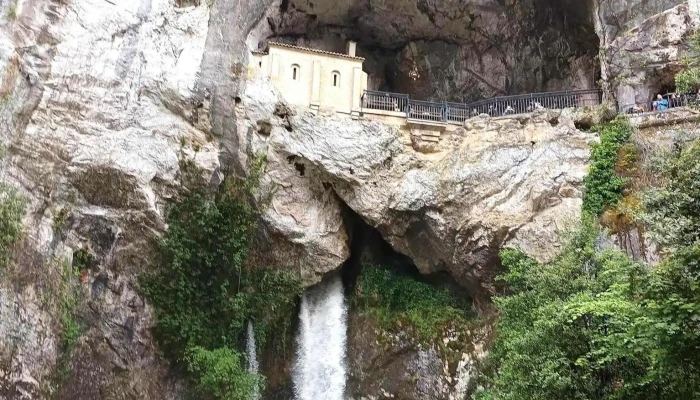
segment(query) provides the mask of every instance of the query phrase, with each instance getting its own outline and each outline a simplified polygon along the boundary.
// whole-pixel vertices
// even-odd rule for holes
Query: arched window
[[[332,83],[333,87],[339,87],[340,85],[340,73],[337,71],[333,71],[332,74]]]
[[[298,80],[300,76],[300,68],[298,64],[293,64],[292,67],[292,79],[294,80]]]

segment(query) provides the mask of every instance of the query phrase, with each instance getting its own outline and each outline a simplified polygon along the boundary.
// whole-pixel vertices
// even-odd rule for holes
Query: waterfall
[[[247,368],[247,372],[251,374],[258,374],[259,370],[259,365],[257,357],[256,350],[255,333],[253,328],[253,324],[251,320],[249,320],[247,326],[246,344],[247,358],[248,363]],[[257,388],[252,395],[252,400],[256,400],[260,398]]]
[[[343,286],[340,276],[335,276],[306,291],[303,295],[301,301],[299,319],[299,328],[296,341],[297,348],[293,374],[294,391],[296,400],[343,400],[346,383],[346,361],[347,307],[343,292]]]

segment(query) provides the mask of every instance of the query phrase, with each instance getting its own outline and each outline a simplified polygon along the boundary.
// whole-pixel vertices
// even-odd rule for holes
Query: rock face
[[[305,109],[293,109],[280,116],[279,109],[289,110],[265,81],[254,81],[247,85],[241,103],[247,112],[238,116],[239,143],[249,143],[256,151],[265,153],[272,161],[266,182],[276,184],[281,190],[273,190],[272,205],[266,215],[267,224],[292,242],[305,242],[306,249],[331,248],[335,259],[303,258],[302,263],[313,263],[317,274],[337,269],[348,251],[347,235],[349,229],[339,217],[342,207],[347,206],[380,233],[395,250],[409,257],[424,274],[447,271],[477,297],[484,298],[492,291],[492,276],[497,270],[497,250],[506,245],[518,245],[543,260],[556,253],[557,231],[576,218],[581,202],[580,187],[589,156],[588,144],[595,138],[574,128],[576,115],[566,112],[543,112],[539,114],[492,120],[486,117],[471,120],[465,127],[443,136],[437,153],[425,154],[414,150],[410,128],[402,128],[362,119],[355,121],[335,115],[315,116]],[[288,199],[294,193],[307,201],[306,207],[295,208],[288,205]],[[295,268],[298,260],[283,254],[274,264]],[[270,133],[262,135],[255,130],[265,120]],[[316,283],[322,275],[310,276],[307,268],[305,278]],[[309,212],[317,217],[314,223],[309,222]]]
[[[683,68],[683,59],[688,56],[688,38],[700,26],[699,5],[695,0],[683,2],[677,1],[647,2],[636,8],[630,8],[624,13],[612,4],[617,2],[607,2],[601,5],[598,28],[602,41],[601,53],[603,80],[613,92],[621,109],[625,109],[636,104],[643,105],[648,108],[653,97],[657,94],[664,94],[675,91],[674,75]]]
[[[179,8],[167,1],[38,1],[3,2],[3,26],[0,30],[0,56],[2,67],[2,143],[11,156],[3,164],[2,180],[20,188],[29,203],[25,224],[26,237],[0,288],[0,344],[2,363],[2,398],[15,399],[58,398],[85,399],[172,398],[177,388],[166,381],[167,365],[156,354],[150,332],[152,316],[137,288],[136,275],[150,266],[153,240],[164,227],[161,205],[180,188],[179,159],[190,158],[205,171],[201,181],[216,183],[219,178],[219,144],[211,139],[197,122],[197,104],[193,99],[208,30],[209,7]],[[67,350],[61,345],[65,322],[61,316],[64,311],[75,319],[82,333],[69,358],[61,362]],[[81,248],[93,261],[79,266],[74,256]],[[82,300],[65,310],[70,295]],[[59,379],[60,369],[72,372]],[[77,278],[69,271],[80,267]]]
[[[441,345],[447,348],[454,346],[460,350],[445,351],[437,347],[418,344],[410,337],[400,334],[389,334],[377,328],[376,322],[369,315],[358,313],[353,315],[350,320],[348,352],[351,356],[349,368],[350,376],[348,381],[349,391],[359,399],[380,399],[384,398],[417,399],[463,400],[474,386],[469,383],[476,374],[478,362],[482,360],[486,354],[486,344],[490,333],[487,328],[475,328],[469,338],[454,336],[443,338]],[[461,347],[462,343],[469,343],[466,349]]]

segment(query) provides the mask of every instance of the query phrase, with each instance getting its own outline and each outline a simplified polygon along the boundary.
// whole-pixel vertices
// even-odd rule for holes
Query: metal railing
[[[408,109],[409,97],[407,94],[392,93],[388,92],[372,91],[366,90],[362,97],[362,108],[386,111],[406,113]]]
[[[631,114],[629,115],[650,113],[669,110],[675,108],[689,106],[696,106],[700,100],[698,95],[692,94],[682,94],[680,95],[669,95],[663,96],[663,102],[656,99],[645,104],[627,104],[618,107],[618,111],[623,114]]]
[[[447,122],[452,123],[462,124],[466,119],[470,118],[470,114],[469,109],[467,104],[461,103],[454,103],[446,102],[445,105],[446,106],[445,115]]]
[[[409,106],[408,119],[435,122],[445,122],[445,104],[432,102],[413,100],[409,100]]]
[[[498,97],[468,104],[471,116],[483,114],[487,114],[493,117],[498,116],[520,114],[532,112],[541,109],[553,109],[576,108],[591,106],[595,106],[601,103],[602,97],[602,91],[595,89],[588,89],[586,90],[565,91],[542,93],[536,93],[521,95]]]
[[[450,123],[461,124],[468,118],[482,114],[487,114],[493,117],[498,116],[528,113],[541,109],[559,109],[600,105],[602,98],[602,91],[597,89],[582,90],[567,91],[498,97],[470,103],[430,102],[410,99],[408,95],[404,94],[376,91],[365,91],[361,99],[362,109],[369,109],[404,113],[408,119],[442,123]]]

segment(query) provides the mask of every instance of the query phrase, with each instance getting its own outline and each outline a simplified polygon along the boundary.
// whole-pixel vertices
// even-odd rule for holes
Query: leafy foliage
[[[60,329],[59,356],[57,362],[55,377],[59,384],[69,378],[70,374],[70,361],[74,351],[82,333],[83,327],[78,319],[77,308],[81,301],[81,294],[79,280],[81,267],[90,254],[84,250],[79,250],[74,253],[73,265],[64,260],[57,259],[53,261],[61,266],[61,277],[57,292],[52,300],[57,302],[58,308],[58,317]]]
[[[578,233],[570,241],[560,257],[548,264],[540,264],[516,250],[504,250],[500,256],[507,271],[501,278],[509,290],[495,301],[500,313],[497,329],[497,342],[487,364],[488,377],[485,390],[477,394],[478,399],[700,399],[700,285],[700,245],[697,239],[700,233],[694,219],[699,218],[696,206],[700,200],[700,176],[697,172],[700,148],[697,143],[670,160],[662,170],[663,187],[655,189],[646,197],[644,218],[650,231],[657,232],[673,252],[656,267],[634,262],[618,251],[596,249],[597,228],[591,217],[585,218]]]
[[[448,290],[422,282],[413,277],[396,270],[373,265],[364,265],[356,290],[355,301],[359,307],[375,316],[382,327],[388,330],[399,328],[413,331],[421,342],[429,342],[437,340],[446,328],[460,326],[465,326],[469,318],[467,304]]]
[[[650,191],[643,197],[644,205],[647,211],[643,218],[649,227],[649,234],[660,244],[666,246],[687,246],[697,243],[700,238],[700,143],[696,142],[685,149],[680,150],[670,156],[660,167],[660,175],[664,177],[666,181],[664,186]]]
[[[594,215],[600,215],[606,208],[618,203],[616,202],[622,198],[626,180],[617,173],[616,168],[620,152],[624,145],[629,141],[633,128],[625,116],[619,116],[610,122],[601,125],[596,128],[600,135],[600,143],[594,145],[592,151],[592,162],[588,174],[584,180],[585,190],[583,201],[583,210]]]
[[[690,45],[692,56],[685,60],[685,69],[675,76],[676,87],[679,92],[684,93],[690,92],[700,87],[700,56],[700,32],[696,32],[691,36]]]
[[[0,268],[7,266],[11,253],[12,246],[18,241],[21,236],[23,225],[23,218],[26,206],[26,200],[18,194],[17,190],[9,186],[0,183]]]
[[[246,258],[259,213],[248,200],[256,188],[256,181],[229,179],[216,194],[202,189],[194,190],[170,209],[167,218],[169,226],[160,243],[161,263],[153,272],[142,277],[142,289],[158,314],[155,333],[161,347],[168,356],[196,375],[197,383],[193,386],[222,399],[239,399],[241,387],[249,387],[250,382],[262,382],[258,377],[247,377],[238,360],[242,357],[235,349],[244,337],[246,320],[254,319],[260,345],[271,332],[287,331],[300,289],[300,284],[297,278],[285,273],[246,267]]]
[[[247,400],[251,398],[250,394],[255,392],[262,384],[262,377],[246,373],[241,363],[241,358],[239,354],[226,347],[211,351],[199,346],[195,346],[189,349],[186,356],[188,363],[188,371],[200,377],[195,386],[197,391],[203,394],[212,394],[215,398],[229,400]]]

